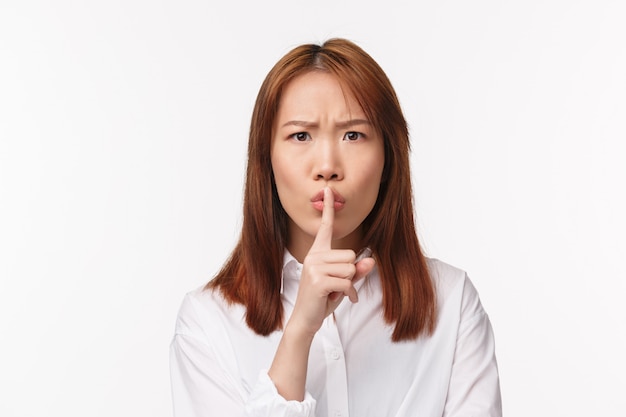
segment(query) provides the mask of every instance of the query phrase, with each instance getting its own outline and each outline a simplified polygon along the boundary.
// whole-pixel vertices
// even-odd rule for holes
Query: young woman
[[[422,254],[414,226],[407,126],[391,83],[376,62],[353,42],[335,38],[321,45],[303,45],[292,50],[273,67],[261,87],[251,121],[241,239],[220,272],[204,287],[187,294],[181,307],[171,348],[171,368],[174,408],[176,417],[242,416],[395,417],[424,416],[501,416],[501,402],[492,328],[476,291],[464,272]]]

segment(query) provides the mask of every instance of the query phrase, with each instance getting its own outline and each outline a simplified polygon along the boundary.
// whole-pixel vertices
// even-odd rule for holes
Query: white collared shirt
[[[324,322],[314,339],[310,350],[305,401],[285,401],[279,394],[267,374],[282,334],[278,330],[267,336],[259,336],[246,326],[243,306],[237,304],[229,305],[217,291],[198,289],[187,294],[180,309],[170,355],[173,400],[175,417],[249,416],[254,417],[385,417],[422,417],[501,416],[501,401],[492,329],[487,315],[481,305],[477,292],[464,272],[440,261],[429,258],[428,265],[436,288],[438,308],[438,321],[434,334],[429,337],[421,336],[416,341],[391,342],[392,327],[385,323],[382,314],[382,290],[377,269],[355,284],[359,295],[358,303],[353,304],[346,298]],[[286,252],[283,271],[282,298],[286,319],[290,318],[296,298],[302,265]]]

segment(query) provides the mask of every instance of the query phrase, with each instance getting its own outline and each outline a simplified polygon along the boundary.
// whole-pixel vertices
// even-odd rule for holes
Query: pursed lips
[[[324,188],[314,196],[310,200],[314,208],[319,211],[323,211],[324,203]],[[331,188],[333,193],[334,201],[334,210],[341,210],[345,204],[345,200],[342,195],[335,190]]]

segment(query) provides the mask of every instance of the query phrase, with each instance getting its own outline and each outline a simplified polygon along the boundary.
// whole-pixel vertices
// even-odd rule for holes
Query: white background
[[[357,42],[381,64],[395,85],[410,125],[413,143],[412,159],[419,232],[427,253],[469,271],[495,327],[506,416],[618,416],[626,410],[626,337],[625,196],[626,162],[626,6],[622,0],[431,1],[403,2],[337,1],[128,1],[7,1],[0,3],[0,416],[171,416],[167,350],[182,295],[208,281],[224,260],[239,234],[245,151],[250,114],[260,83],[271,66],[293,46],[341,35]]]

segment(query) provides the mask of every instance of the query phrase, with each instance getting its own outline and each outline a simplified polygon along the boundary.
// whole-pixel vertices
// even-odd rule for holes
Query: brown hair
[[[280,293],[283,259],[287,234],[287,215],[279,201],[271,166],[270,149],[274,123],[283,89],[289,81],[302,74],[312,71],[326,71],[336,76],[354,96],[370,121],[382,134],[385,156],[383,179],[375,206],[363,222],[364,246],[371,248],[376,259],[382,282],[384,318],[387,323],[395,324],[392,341],[413,339],[422,334],[432,334],[436,319],[435,292],[418,240],[414,225],[409,156],[410,145],[407,125],[394,90],[385,73],[369,55],[352,42],[342,39],[331,39],[321,45],[308,44],[294,48],[273,67],[262,84],[254,107],[250,130],[242,232],[238,243],[220,272],[207,284],[207,288],[219,289],[228,302],[240,303],[246,306],[246,324],[258,334],[267,335],[281,327],[283,323],[283,312]]]

